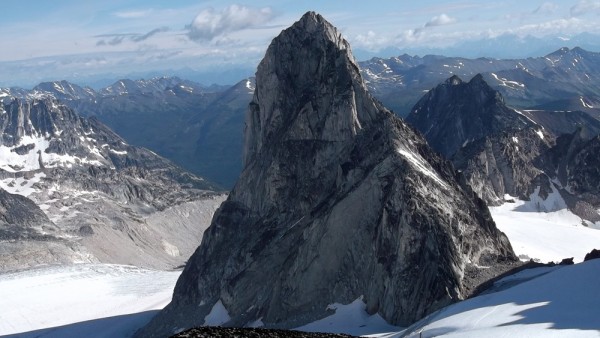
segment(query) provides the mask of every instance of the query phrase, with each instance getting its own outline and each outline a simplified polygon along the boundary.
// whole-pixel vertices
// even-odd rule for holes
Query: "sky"
[[[338,28],[350,43],[357,59],[362,60],[375,56],[388,57],[405,53],[422,55],[428,53],[472,57],[514,57],[541,56],[561,47],[560,43],[584,43],[600,33],[600,0],[557,0],[553,1],[531,0],[457,1],[426,0],[416,1],[382,0],[311,1],[261,0],[247,2],[188,0],[105,0],[101,1],[61,0],[3,0],[0,5],[3,14],[0,24],[2,51],[0,55],[0,86],[31,86],[41,81],[66,79],[78,83],[150,75],[206,75],[206,82],[231,83],[236,78],[251,75],[272,39],[310,10],[318,12]]]

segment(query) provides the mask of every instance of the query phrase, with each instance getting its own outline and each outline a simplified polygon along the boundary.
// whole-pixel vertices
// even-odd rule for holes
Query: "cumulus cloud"
[[[445,13],[438,16],[435,16],[425,23],[422,27],[418,27],[413,29],[406,30],[402,32],[395,37],[395,41],[401,44],[414,43],[426,39],[427,36],[432,34],[430,30],[434,27],[448,25],[453,24],[459,22],[456,18],[449,16]]]
[[[387,44],[388,44],[389,40],[388,38],[379,36],[373,31],[369,30],[366,34],[360,34],[356,36],[353,40],[353,45],[362,48],[372,51],[376,51]]]
[[[209,41],[216,37],[232,32],[263,25],[272,19],[275,15],[270,7],[266,7],[258,9],[239,5],[231,5],[219,12],[211,8],[202,10],[195,18],[190,25],[186,26],[188,30],[188,36],[191,40],[202,41]]]
[[[425,27],[431,27],[447,25],[456,23],[458,19],[449,16],[446,14],[441,14],[441,15],[433,17],[431,20],[425,23]]]
[[[581,19],[575,18],[570,18],[566,19],[557,19],[535,24],[529,24],[518,27],[515,31],[517,33],[521,33],[521,35],[530,34],[546,35],[567,32],[579,32],[583,31],[585,27],[584,23]]]
[[[579,16],[592,12],[596,12],[600,11],[600,1],[598,0],[581,0],[575,5],[570,8],[570,12],[571,16],[576,17],[574,16]]]

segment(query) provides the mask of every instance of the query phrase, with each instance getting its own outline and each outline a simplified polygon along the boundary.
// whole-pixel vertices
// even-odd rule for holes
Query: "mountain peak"
[[[474,84],[483,84],[489,87],[489,86],[485,80],[484,79],[481,73],[477,73],[469,82],[469,83]]]
[[[416,104],[411,112],[407,117],[406,121],[422,132],[433,148],[448,158],[467,143],[498,131],[511,130],[519,130],[531,124],[525,117],[505,105],[504,101],[500,93],[489,86],[481,74],[477,74],[468,83],[464,83],[455,75],[431,90]]]
[[[349,45],[336,28],[315,12],[308,12],[299,20],[273,40],[268,49],[256,72],[256,88],[246,121],[244,160],[245,165],[265,145],[289,139],[305,140],[309,139],[332,140],[344,140],[355,135],[360,128],[378,115],[381,107],[374,103],[367,91]],[[365,102],[365,109],[358,111],[355,108],[357,102]],[[265,107],[259,110],[259,106]]]
[[[244,169],[231,193],[216,213],[195,254],[190,258],[174,292],[173,302],[138,335],[144,337],[161,335],[175,327],[187,327],[207,324],[203,321],[216,303],[225,308],[230,316],[226,326],[243,326],[260,318],[266,327],[297,327],[326,316],[327,304],[352,302],[362,295],[369,313],[379,313],[390,322],[406,325],[448,303],[467,295],[468,283],[463,283],[465,266],[485,258],[495,262],[494,254],[512,260],[514,256],[507,239],[497,231],[489,213],[468,187],[461,184],[451,166],[430,149],[424,139],[370,96],[352,59],[349,45],[334,28],[315,13],[310,12],[273,40],[256,72],[256,88],[246,116]]]
[[[337,31],[337,29],[330,23],[319,14],[313,11],[307,11],[292,27],[292,28],[296,26],[302,27],[304,29],[309,33],[313,33],[320,30],[325,31]]]
[[[453,75],[444,82],[448,85],[459,85],[463,83],[462,79],[456,75]]]

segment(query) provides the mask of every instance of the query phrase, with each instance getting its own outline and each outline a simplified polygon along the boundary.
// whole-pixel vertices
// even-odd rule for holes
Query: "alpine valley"
[[[2,88],[0,96],[0,336],[13,337],[287,337],[318,337],[320,332],[378,337],[491,337],[510,336],[597,337],[600,330],[597,314],[600,286],[600,200],[600,53],[567,47],[542,57],[514,60],[403,55],[357,62],[343,34],[321,15],[310,11],[272,40],[253,76],[230,86],[206,85],[180,78],[122,79],[107,87],[94,89],[65,81],[44,82],[31,89]]]

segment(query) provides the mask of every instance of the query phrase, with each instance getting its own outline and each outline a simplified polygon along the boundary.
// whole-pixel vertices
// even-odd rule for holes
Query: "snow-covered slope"
[[[181,271],[164,271],[146,270],[128,266],[118,265],[78,264],[70,266],[51,266],[0,275],[0,336],[21,337],[127,337],[144,324],[171,300],[172,290]]]
[[[485,294],[442,309],[409,328],[404,334],[383,335],[379,337],[533,337],[600,337],[600,322],[598,318],[598,306],[600,302],[600,259],[587,262],[570,266],[561,266],[528,270],[499,281],[495,285],[500,291]],[[502,290],[502,284],[521,283],[510,288]]]

